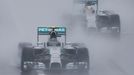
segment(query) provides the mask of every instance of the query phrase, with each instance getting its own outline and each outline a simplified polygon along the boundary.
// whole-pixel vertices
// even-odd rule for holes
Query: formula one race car
[[[99,31],[102,31],[104,28],[109,31],[112,32],[120,33],[121,28],[120,23],[120,18],[119,14],[117,14],[110,10],[99,10],[98,1],[99,0],[82,0],[85,5],[85,11],[87,23],[88,28],[91,28],[89,29],[94,28],[95,28]]]
[[[21,60],[21,69],[24,73],[24,71],[29,71],[37,69],[42,69],[49,72],[55,72],[75,71],[79,71],[83,72],[86,71],[86,73],[89,69],[89,58],[88,49],[83,45],[85,44],[77,43],[66,43],[66,28],[64,27],[38,27],[37,31],[38,33],[37,37],[37,46],[32,46],[32,44],[28,43],[20,43],[19,46],[22,51]],[[39,37],[41,35],[48,35],[50,36],[48,41],[42,42],[44,43],[38,43],[39,42],[40,42]],[[61,42],[57,39],[62,38],[62,36],[64,36],[65,40]]]

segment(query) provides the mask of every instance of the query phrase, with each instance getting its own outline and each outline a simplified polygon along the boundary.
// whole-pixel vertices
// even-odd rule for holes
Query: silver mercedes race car
[[[89,70],[89,57],[88,48],[86,48],[84,44],[78,43],[67,43],[66,40],[66,28],[64,27],[38,27],[37,30],[37,44],[38,45],[34,46],[30,43],[20,43],[19,46],[22,52],[21,59],[21,71],[29,71],[39,69],[43,69],[44,71],[53,72],[57,72],[74,71],[88,72]],[[42,43],[39,43],[40,40],[39,39],[41,35],[48,35],[49,37],[47,41],[43,41]],[[64,37],[64,40],[60,41],[59,39],[62,37]]]

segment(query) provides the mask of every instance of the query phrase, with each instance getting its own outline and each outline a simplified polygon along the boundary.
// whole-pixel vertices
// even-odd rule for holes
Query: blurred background
[[[133,60],[134,54],[134,23],[133,18],[134,20],[134,9],[133,11],[134,4],[134,0],[99,0],[99,9],[101,9],[112,10],[120,15],[121,23],[121,31],[120,38],[112,36],[110,36],[106,34],[103,35],[89,32],[85,29],[86,27],[86,22],[83,20],[86,19],[82,16],[83,14],[78,10],[82,9],[80,5],[73,0],[0,0],[0,75],[21,75],[19,67],[20,67],[20,52],[18,49],[18,43],[21,42],[29,42],[37,44],[36,43],[36,28],[39,26],[63,26],[67,27],[67,41],[70,42],[81,42],[86,44],[89,49],[90,53],[90,75],[133,75],[134,73],[134,58]]]

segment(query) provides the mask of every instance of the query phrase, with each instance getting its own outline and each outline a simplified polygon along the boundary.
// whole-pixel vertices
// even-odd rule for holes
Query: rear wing
[[[56,31],[58,35],[65,35],[66,33],[66,28],[64,27],[38,27],[37,30],[38,35],[49,35],[49,34],[52,30],[53,28],[55,32]]]
[[[95,6],[96,10],[96,16],[98,14],[99,6],[98,8],[99,5],[98,0],[77,0],[77,2],[79,2],[81,4],[85,4],[85,6]]]
[[[65,43],[66,41],[66,27],[38,27],[37,30],[37,42],[39,42],[39,36],[42,35],[50,35],[50,32],[54,29],[55,32],[56,30],[58,37],[63,36],[65,36]]]
[[[98,3],[98,0],[76,0],[76,2],[78,2],[82,4],[84,4],[88,2],[89,2],[93,5]]]

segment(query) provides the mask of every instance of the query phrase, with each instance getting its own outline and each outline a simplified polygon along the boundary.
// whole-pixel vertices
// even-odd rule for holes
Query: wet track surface
[[[124,67],[128,65],[120,66],[123,64],[128,63],[128,61],[125,62],[121,64],[118,64],[122,61],[122,57],[126,60],[128,58],[130,58],[131,54],[132,54],[130,49],[134,48],[133,47],[132,45],[126,46],[130,41],[127,39],[132,39],[134,36],[129,34],[121,34],[119,38],[119,36],[115,36],[112,34],[107,33],[89,32],[85,32],[83,26],[80,24],[83,23],[78,20],[77,23],[76,21],[77,26],[74,32],[71,36],[74,34],[75,34],[75,36],[71,38],[68,38],[68,41],[79,42],[85,43],[88,48],[89,48],[90,58],[90,66],[89,75],[129,75],[125,68]],[[20,69],[15,66],[10,66],[12,67],[7,66],[7,68],[6,68],[1,71],[0,70],[0,74],[5,75],[78,75],[78,74],[74,73],[70,74],[71,73],[57,73],[59,74],[53,73],[47,73],[41,70],[36,70],[29,72],[21,72]],[[80,32],[80,33],[76,34],[74,33],[78,31]],[[81,74],[79,73],[79,75],[84,75],[85,74]],[[133,41],[130,42],[133,44]],[[124,53],[126,53],[125,57],[124,54]],[[82,35],[80,36],[79,34],[80,34]],[[76,38],[78,39],[73,39]],[[128,51],[125,50],[127,49]],[[86,34],[88,35],[85,35]],[[84,40],[86,41],[83,41]]]
[[[58,24],[62,25],[67,27],[67,41],[70,42],[80,42],[85,43],[88,48],[89,48],[90,60],[90,66],[89,75],[133,75],[134,65],[133,66],[134,60],[133,61],[134,54],[134,45],[134,35],[133,30],[134,28],[133,23],[134,25],[133,19],[133,15],[127,15],[126,17],[126,13],[131,14],[132,14],[129,4],[132,6],[133,5],[131,1],[129,0],[131,2],[130,3],[126,1],[123,2],[123,6],[126,5],[127,10],[122,9],[118,10],[119,8],[123,8],[119,6],[115,9],[117,7],[112,7],[120,13],[121,17],[122,23],[122,31],[120,35],[105,33],[99,33],[95,31],[97,30],[88,30],[86,27],[85,16],[84,18],[83,14],[76,14],[71,12],[75,10],[73,10],[72,7],[72,0],[62,0],[54,1],[53,4],[50,0],[42,1],[44,0],[39,1],[31,0],[27,1],[27,0],[22,1],[12,0],[0,0],[0,11],[1,9],[0,16],[0,35],[1,33],[0,39],[1,43],[0,44],[1,45],[0,50],[0,75],[77,75],[79,74],[62,73],[58,74],[54,73],[47,73],[41,70],[39,70],[28,72],[21,72],[20,69],[20,52],[19,52],[17,47],[19,42],[27,41],[30,42],[35,43],[36,41],[36,29],[39,25],[44,26],[51,26],[55,25],[59,26]],[[113,5],[109,2],[114,2],[109,0],[103,0],[106,1],[111,1],[103,4],[109,5],[107,4],[109,4]],[[113,0],[119,2],[123,0]],[[78,73],[80,74],[78,75],[84,75],[82,74]],[[64,4],[64,7],[60,7],[63,6]]]

